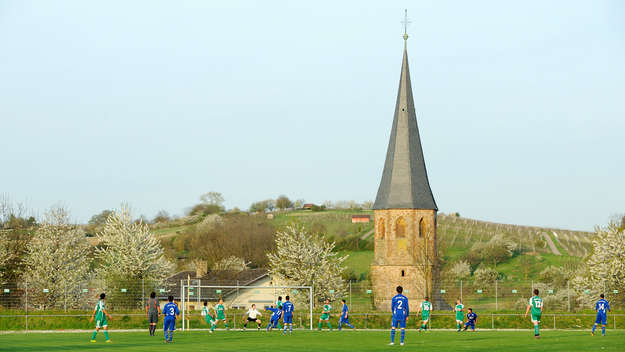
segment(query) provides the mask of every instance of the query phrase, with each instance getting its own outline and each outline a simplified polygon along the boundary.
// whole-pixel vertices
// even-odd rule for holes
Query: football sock
[[[321,330],[322,328],[322,322],[319,322],[318,325],[318,330]]]
[[[534,325],[534,328],[535,336],[538,336],[539,334],[539,325]]]
[[[292,333],[293,329],[293,324],[291,324],[293,323],[289,324],[289,332]]]
[[[91,340],[95,340],[96,339],[97,331],[98,330],[94,330],[91,337]]]
[[[457,324],[457,329],[460,330],[461,329],[461,325],[459,324]]]
[[[404,342],[405,334],[405,329],[401,329],[400,340],[401,344],[402,343]]]
[[[173,331],[170,331],[169,334],[169,341],[172,341],[173,339]]]
[[[349,326],[350,328],[354,329],[354,326],[347,322],[345,324]]]
[[[215,324],[211,324],[211,329],[209,330],[214,331],[216,325]]]
[[[606,327],[604,326],[602,326],[602,335],[604,335],[605,337]]]
[[[107,330],[104,330],[103,332],[106,340],[109,340],[109,335]]]
[[[592,332],[594,333],[596,329],[596,326],[598,325],[594,324],[592,328]]]
[[[394,343],[395,333],[395,329],[391,329],[391,343]]]
[[[168,340],[168,332],[165,328],[164,330],[164,334],[165,340]]]
[[[333,329],[332,325],[328,320],[327,324],[331,331]]]

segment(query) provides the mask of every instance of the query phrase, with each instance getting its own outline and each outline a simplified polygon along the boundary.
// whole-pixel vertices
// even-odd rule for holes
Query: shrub
[[[499,277],[499,273],[495,269],[487,267],[480,267],[474,272],[474,276],[476,284],[485,285],[491,284],[495,282]]]

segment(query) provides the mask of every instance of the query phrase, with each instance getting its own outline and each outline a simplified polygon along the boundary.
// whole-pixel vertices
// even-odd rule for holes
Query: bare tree
[[[224,202],[224,198],[221,193],[217,192],[209,192],[200,196],[200,200],[204,203],[212,205],[222,206]]]

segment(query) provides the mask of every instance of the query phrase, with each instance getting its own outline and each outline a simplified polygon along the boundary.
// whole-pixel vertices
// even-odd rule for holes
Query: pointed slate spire
[[[393,122],[383,174],[373,209],[438,209],[431,191],[428,179],[417,123],[411,86],[406,46],[408,35],[404,34],[405,41],[400,81]]]

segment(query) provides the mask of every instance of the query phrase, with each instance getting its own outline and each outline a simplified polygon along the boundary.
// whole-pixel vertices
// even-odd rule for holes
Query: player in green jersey
[[[426,296],[424,300],[419,307],[418,310],[417,315],[420,311],[421,313],[421,325],[419,331],[420,332],[423,330],[427,330],[427,325],[430,318],[430,313],[432,310],[432,305],[430,301],[429,303],[429,298]]]
[[[318,329],[320,332],[322,329],[322,325],[323,321],[325,321],[330,329],[330,331],[334,330],[329,320],[330,318],[330,312],[332,308],[330,304],[330,303],[329,299],[326,299],[323,307],[322,314],[319,320]]]
[[[205,317],[205,322],[211,326],[209,333],[213,333],[214,330],[216,325],[215,318],[212,311],[211,310],[208,306],[208,302],[204,300],[203,305],[204,305],[202,309],[201,315]]]
[[[215,326],[220,322],[218,321],[223,321],[227,330],[229,330],[229,326],[227,323],[227,319],[225,313],[225,307],[223,303],[223,299],[221,297],[218,304],[213,308],[216,314],[215,325]]]
[[[526,318],[531,309],[531,321],[534,325],[534,333],[535,338],[540,338],[539,326],[543,309],[543,303],[542,299],[538,296],[539,292],[538,288],[533,290],[534,296],[530,298],[525,314]]]
[[[96,336],[99,330],[102,329],[107,343],[109,343],[110,339],[108,333],[108,323],[107,318],[111,320],[111,316],[108,313],[105,308],[104,300],[106,295],[104,293],[100,293],[100,298],[96,306],[90,319],[90,323],[95,319],[96,323],[96,327],[91,337],[91,342],[96,342]]]
[[[455,309],[456,315],[457,331],[460,332],[463,324],[464,314],[464,305],[462,304],[460,299],[458,297],[454,311]]]

